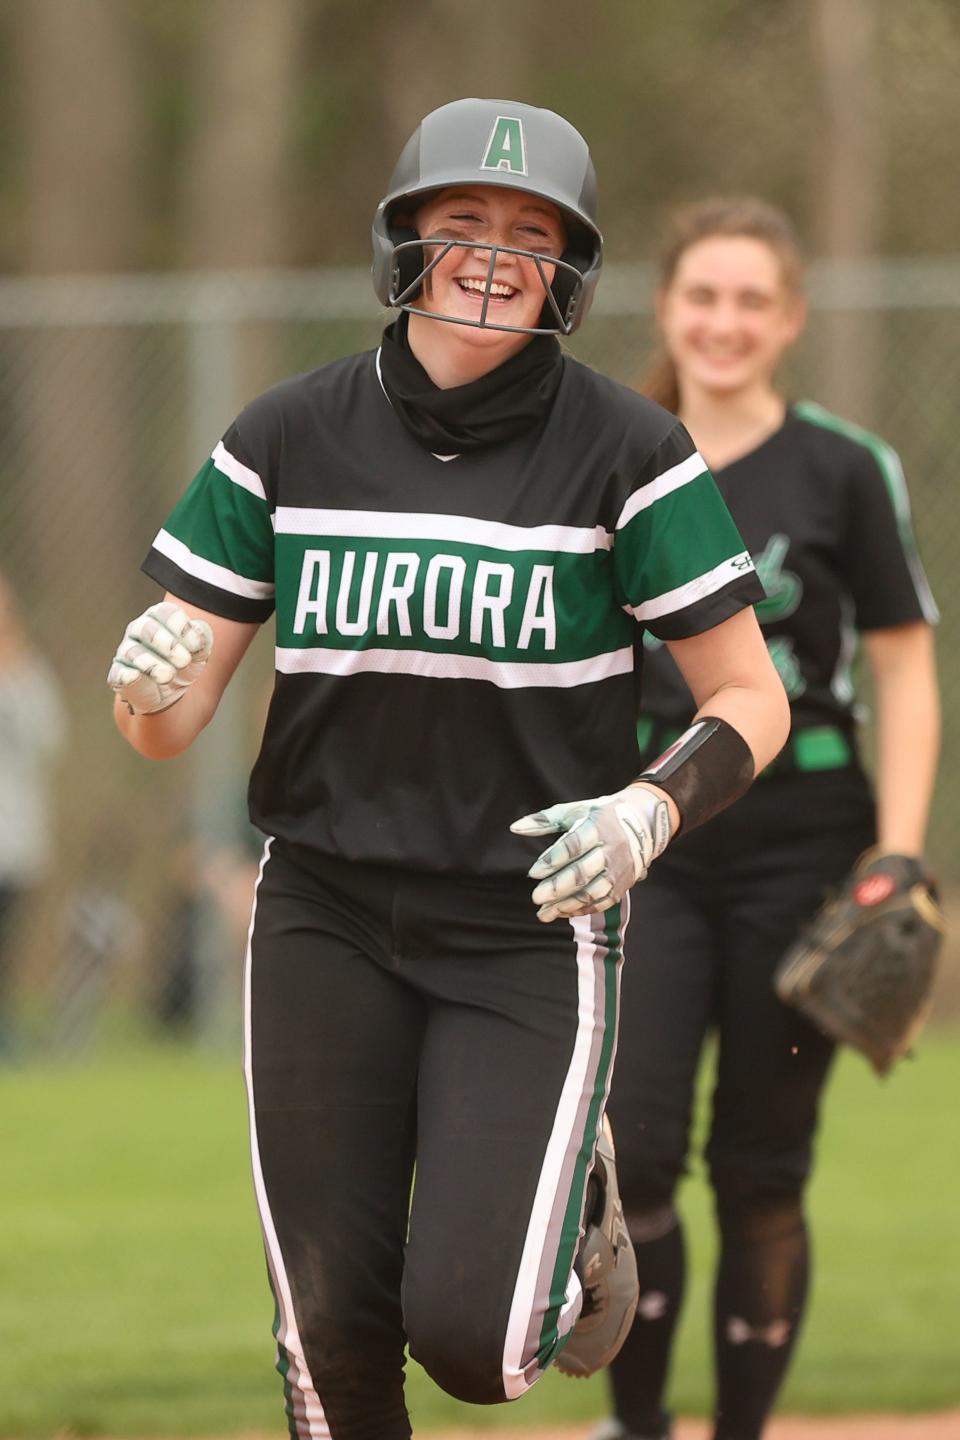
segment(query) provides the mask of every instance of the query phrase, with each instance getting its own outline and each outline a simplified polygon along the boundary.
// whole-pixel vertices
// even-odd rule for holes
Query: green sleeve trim
[[[630,519],[616,535],[614,550],[616,574],[624,600],[634,608],[681,589],[745,551],[745,545],[711,474],[706,470],[696,479],[665,495]]]
[[[860,444],[870,452],[884,480],[896,521],[899,536],[924,617],[932,625],[941,617],[922,566],[913,530],[909,494],[901,462],[895,450],[879,436],[830,412],[815,402],[802,400],[792,406],[794,413],[807,422],[846,437]]]
[[[274,580],[274,540],[268,503],[230,480],[210,459],[202,468],[173,511],[164,528],[198,556],[245,579],[268,583]]]

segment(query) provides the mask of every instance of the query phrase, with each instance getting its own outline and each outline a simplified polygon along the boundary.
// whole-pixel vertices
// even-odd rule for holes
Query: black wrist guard
[[[717,717],[702,717],[695,722],[636,778],[654,784],[673,798],[679,811],[682,831],[690,830],[706,822],[742,795],[753,781],[755,770],[752,752],[735,728]]]

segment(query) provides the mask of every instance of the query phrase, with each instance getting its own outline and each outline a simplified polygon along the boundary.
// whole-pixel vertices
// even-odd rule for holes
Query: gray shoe
[[[606,1116],[597,1145],[594,1173],[600,1193],[575,1263],[575,1270],[584,1289],[583,1308],[567,1342],[554,1363],[563,1374],[576,1378],[586,1378],[609,1364],[619,1352],[633,1323],[639,1297],[636,1258],[625,1223],[617,1183],[612,1132]]]
[[[590,1434],[589,1440],[671,1440],[672,1434],[672,1426],[668,1423],[666,1428],[661,1431],[655,1436],[642,1436],[636,1432],[626,1430],[621,1422],[614,1417],[604,1422]]]

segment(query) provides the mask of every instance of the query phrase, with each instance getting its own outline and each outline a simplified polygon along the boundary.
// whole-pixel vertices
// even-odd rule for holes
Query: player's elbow
[[[771,664],[765,700],[769,710],[769,717],[767,723],[767,737],[770,753],[761,763],[761,768],[775,758],[786,744],[791,728],[791,713],[789,699],[779,676]]]
[[[190,693],[168,710],[151,715],[132,714],[118,698],[114,703],[114,721],[121,735],[136,752],[150,760],[162,760],[173,759],[185,752],[208,723],[212,713],[196,703],[197,697]]]
[[[750,695],[747,711],[748,721],[742,731],[754,757],[755,773],[759,773],[776,758],[786,743],[790,732],[791,722],[790,704],[783,684],[771,661],[759,673],[754,676],[749,687]]]

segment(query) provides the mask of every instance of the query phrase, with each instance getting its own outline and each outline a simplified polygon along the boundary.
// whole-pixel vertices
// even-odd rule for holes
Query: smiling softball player
[[[740,803],[673,849],[637,894],[626,959],[620,1055],[610,1106],[618,1141],[623,1203],[638,1259],[642,1293],[635,1328],[610,1369],[615,1415],[594,1440],[670,1440],[666,1381],[685,1288],[685,1247],[675,1194],[686,1165],[698,1067],[708,1033],[716,1040],[716,1071],[706,1148],[719,1240],[712,1313],[716,1393],[712,1440],[761,1440],[790,1362],[805,1311],[811,1262],[804,1194],[812,1163],[819,1106],[835,1049],[830,1033],[782,1001],[775,989],[780,964],[830,892],[843,888],[862,851],[864,872],[902,892],[929,887],[922,851],[938,751],[938,702],[932,626],[938,615],[916,550],[901,463],[886,443],[808,402],[790,403],[777,384],[777,370],[804,325],[803,270],[797,239],[786,214],[752,197],[716,197],[678,212],[664,258],[657,304],[664,351],[650,385],[681,413],[715,469],[716,479],[751,549],[766,593],[756,613],[790,698],[793,724],[788,746]],[[904,1008],[896,977],[906,972],[921,915],[891,926],[887,960],[880,940],[862,940],[861,986],[838,996],[833,1013],[878,1020],[881,1036]],[[666,648],[648,644],[642,747],[652,760],[687,723],[692,696]],[[852,662],[859,642],[873,677],[878,728],[876,800],[861,761]],[[839,966],[853,980],[855,951]]]
[[[570,359],[557,342],[585,319],[602,264],[593,169],[584,139],[562,117],[518,103],[460,99],[427,116],[404,150],[374,221],[374,290],[401,313],[378,347],[282,383],[243,410],[156,538],[144,568],[168,593],[128,627],[109,676],[120,730],[146,756],[180,754],[207,723],[259,625],[275,617],[276,687],[250,789],[251,819],[269,838],[257,883],[246,974],[246,1062],[255,1184],[277,1314],[278,1357],[293,1434],[348,1440],[407,1440],[402,1371],[405,1345],[444,1389],[468,1402],[491,1403],[523,1395],[552,1361],[576,1375],[608,1362],[631,1320],[638,1293],[603,1116],[616,1040],[624,897],[682,824],[690,827],[738,794],[784,743],[787,704],[750,607],[761,594],[750,559],[706,468],[676,417]],[[637,777],[638,621],[667,642],[699,700],[701,717],[655,786]]]

